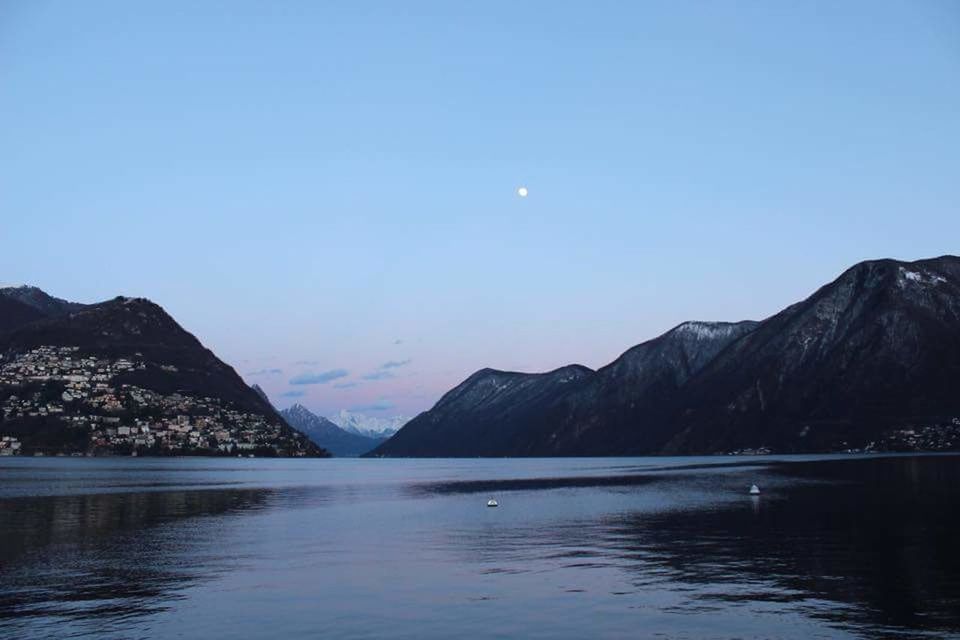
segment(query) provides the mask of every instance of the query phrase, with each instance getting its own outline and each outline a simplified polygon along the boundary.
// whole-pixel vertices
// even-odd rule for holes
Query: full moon
[[[528,189],[522,186],[517,189],[517,195],[522,198],[523,198],[527,197],[528,193]]]

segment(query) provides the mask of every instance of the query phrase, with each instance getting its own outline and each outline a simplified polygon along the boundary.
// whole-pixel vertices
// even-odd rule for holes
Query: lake
[[[0,638],[55,638],[763,638],[960,637],[960,456],[769,456],[764,457],[412,460],[337,460],[81,458],[0,458]],[[762,487],[760,498],[746,494],[752,482]],[[490,496],[500,501],[498,509],[485,507]]]

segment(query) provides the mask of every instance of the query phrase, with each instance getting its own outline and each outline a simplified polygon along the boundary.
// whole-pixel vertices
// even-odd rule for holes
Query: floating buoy
[[[760,495],[760,491],[759,487],[755,484],[752,484],[749,490],[749,494],[752,495]]]
[[[492,498],[487,501],[487,507],[498,507],[498,501]]]

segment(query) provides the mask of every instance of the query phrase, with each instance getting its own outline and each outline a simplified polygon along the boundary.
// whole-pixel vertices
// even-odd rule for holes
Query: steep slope
[[[758,324],[752,320],[733,323],[692,321],[683,323],[656,338],[631,348],[606,367],[601,368],[589,386],[577,392],[568,402],[572,409],[570,420],[565,424],[557,424],[548,436],[554,444],[548,449],[541,450],[541,454],[580,455],[641,454],[656,451],[671,438],[671,412],[686,383],[727,346],[753,330]]]
[[[120,382],[141,385],[160,392],[184,391],[192,394],[213,395],[235,403],[246,409],[261,411],[272,410],[237,375],[232,368],[221,361],[192,335],[181,328],[162,308],[146,299],[119,297],[109,301],[89,306],[79,313],[43,319],[9,333],[0,345],[6,351],[21,353],[44,346],[65,347],[79,347],[79,353],[111,359],[136,359],[145,365],[122,374]]]
[[[373,438],[369,438],[345,431],[329,420],[310,412],[305,406],[298,404],[294,405],[281,411],[281,416],[292,426],[309,437],[315,444],[329,451],[336,456],[357,456],[367,453],[376,447],[381,441]]]
[[[760,327],[717,357],[687,387],[675,435],[666,450],[708,452],[763,446],[780,451],[813,451],[866,446],[890,428],[944,423],[960,415],[960,258],[948,257],[912,262],[882,260],[859,263],[807,299],[764,321]]]
[[[591,379],[596,374],[586,367],[571,365],[548,373],[530,374],[486,369],[479,371],[448,393],[430,410],[414,418],[395,435],[374,451],[372,455],[407,456],[479,456],[534,455],[541,449],[538,434],[555,420],[563,420],[568,410],[565,401],[571,392]]]
[[[960,447],[952,435],[960,424],[960,258],[947,256],[913,262],[882,260],[859,263],[805,300],[760,323],[684,323],[659,337],[630,349],[614,362],[594,372],[584,369],[561,385],[564,369],[547,374],[520,374],[481,370],[443,397],[436,406],[410,422],[372,454],[392,456],[611,455],[671,453],[714,453],[756,448],[787,452],[882,448],[892,441],[928,448]]]
[[[110,301],[50,316],[25,324],[0,337],[0,406],[3,410],[0,434],[18,437],[26,450],[163,453],[254,453],[260,455],[323,455],[322,451],[283,422],[273,408],[244,383],[240,377],[154,303],[142,298],[117,298]]]
[[[252,384],[251,389],[266,403],[273,407],[273,406],[266,393],[258,384]]]
[[[602,455],[648,450],[668,440],[664,421],[672,399],[686,381],[727,344],[753,329],[755,322],[723,323],[687,322],[624,353],[617,360],[596,372],[574,365],[546,374],[526,374],[481,370],[443,397],[434,408],[415,418],[373,454],[397,456]]]

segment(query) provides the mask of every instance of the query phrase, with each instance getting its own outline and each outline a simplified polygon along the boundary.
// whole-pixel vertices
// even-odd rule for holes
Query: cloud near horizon
[[[281,375],[284,370],[277,368],[271,369],[263,369],[255,371],[249,372],[246,374],[247,376],[256,377],[272,375]]]
[[[381,365],[380,369],[384,370],[403,367],[409,365],[413,360],[408,358],[408,359],[397,361],[389,361]]]
[[[351,381],[350,382],[346,382],[334,384],[333,387],[339,389],[346,389],[356,387],[360,385],[360,382]]]
[[[291,390],[280,394],[281,397],[290,398],[296,398],[304,396],[305,392],[301,390]]]
[[[408,359],[393,361],[388,361],[382,364],[377,370],[362,376],[362,380],[382,380],[394,378],[397,376],[391,370],[404,367],[412,363],[412,359]]]
[[[367,412],[371,411],[375,412],[386,411],[396,408],[393,403],[386,401],[378,401],[370,404],[353,406],[348,410],[355,412]]]
[[[387,370],[380,370],[361,376],[365,380],[379,380],[388,379],[396,377],[391,371]]]
[[[298,375],[290,379],[289,382],[292,385],[306,385],[325,384],[334,380],[349,376],[349,371],[342,369],[335,369],[327,371],[316,373],[309,372]]]

